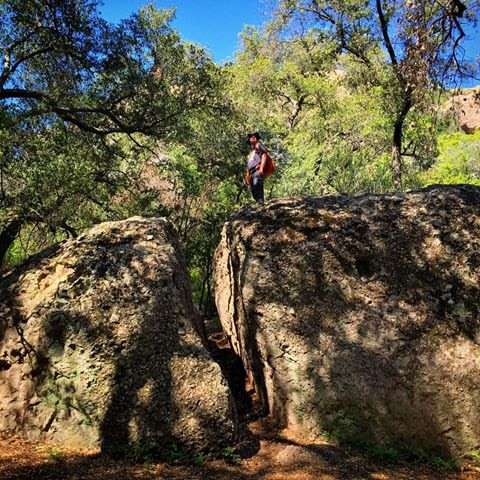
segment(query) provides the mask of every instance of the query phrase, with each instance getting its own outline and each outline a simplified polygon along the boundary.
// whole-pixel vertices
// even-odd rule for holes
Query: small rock
[[[275,463],[283,467],[287,467],[291,466],[299,469],[302,465],[307,466],[313,466],[317,464],[323,463],[322,458],[312,451],[304,447],[292,445],[289,445],[282,449],[275,457]]]

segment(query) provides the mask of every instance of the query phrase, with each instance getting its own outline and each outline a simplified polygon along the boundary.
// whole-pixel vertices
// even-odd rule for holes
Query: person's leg
[[[262,204],[264,203],[264,186],[263,179],[258,172],[255,172],[252,177],[251,190],[252,195],[256,202]]]

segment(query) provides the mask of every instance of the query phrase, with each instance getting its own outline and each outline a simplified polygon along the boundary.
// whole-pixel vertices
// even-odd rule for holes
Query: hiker
[[[245,177],[245,183],[250,189],[253,197],[256,202],[260,204],[264,204],[264,178],[273,172],[270,168],[267,170],[267,166],[269,167],[270,163],[273,163],[270,158],[267,150],[260,141],[261,139],[259,133],[256,132],[248,134],[247,141],[251,150],[248,159],[247,169]]]

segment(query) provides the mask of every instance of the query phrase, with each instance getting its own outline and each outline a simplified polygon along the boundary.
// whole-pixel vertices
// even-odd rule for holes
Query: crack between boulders
[[[229,224],[226,230],[226,246],[228,254],[228,273],[230,281],[231,291],[230,301],[233,309],[231,319],[232,329],[235,333],[238,352],[236,351],[242,361],[245,371],[253,380],[255,392],[258,398],[260,405],[259,415],[266,416],[269,412],[267,392],[262,365],[263,361],[261,357],[254,327],[248,321],[248,314],[245,307],[241,293],[241,279],[243,275],[246,262],[243,262],[242,269],[239,268],[241,263],[238,253],[238,245],[234,245],[232,239],[231,228]],[[243,326],[244,334],[242,337],[242,327]],[[234,275],[236,270],[239,275]],[[233,344],[232,349],[236,350]]]

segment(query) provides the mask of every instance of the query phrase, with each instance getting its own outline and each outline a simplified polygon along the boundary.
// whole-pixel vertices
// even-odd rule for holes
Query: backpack
[[[267,154],[267,159],[264,168],[264,172],[263,177],[265,178],[270,176],[274,173],[276,169],[276,165],[274,160],[271,157],[269,152],[265,147],[263,153]],[[250,187],[252,179],[252,174],[249,170],[248,167],[245,171],[244,176],[244,184]]]
[[[263,175],[265,178],[270,176],[274,173],[276,169],[276,165],[274,161],[271,157],[269,152],[268,151],[266,152],[267,158],[264,169],[264,175]]]

